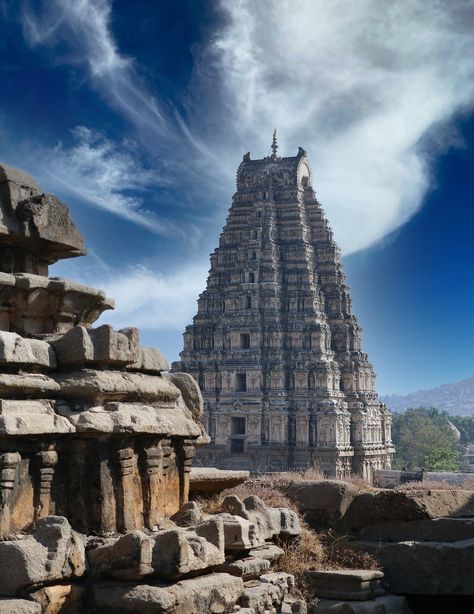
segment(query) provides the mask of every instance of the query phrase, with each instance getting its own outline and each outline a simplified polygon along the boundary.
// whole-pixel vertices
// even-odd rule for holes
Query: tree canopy
[[[433,471],[455,471],[463,469],[463,451],[449,422],[455,423],[446,412],[441,412],[435,408],[420,408],[410,408],[402,413],[393,413],[392,437],[396,448],[394,463],[397,468],[422,468]]]

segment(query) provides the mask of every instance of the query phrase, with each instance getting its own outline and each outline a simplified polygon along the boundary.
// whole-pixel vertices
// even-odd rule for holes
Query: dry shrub
[[[311,569],[322,568],[325,557],[324,549],[318,535],[303,524],[301,535],[293,540],[280,540],[278,544],[284,551],[284,553],[275,565],[275,570],[292,574],[295,578],[296,591],[297,595],[305,600],[310,607],[315,602],[314,583],[307,573]]]
[[[223,498],[222,493],[218,493],[208,498],[202,497],[198,497],[194,500],[199,507],[202,513],[207,514],[216,514],[221,512],[222,508]]]
[[[323,546],[325,555],[324,564],[323,569],[356,569],[381,570],[380,562],[371,554],[361,550],[351,547],[348,536],[338,536],[331,530],[319,534],[319,538]]]

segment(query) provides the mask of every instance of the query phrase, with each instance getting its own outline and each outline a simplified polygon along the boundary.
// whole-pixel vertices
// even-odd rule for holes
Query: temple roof
[[[307,177],[309,184],[312,176],[310,166],[306,156],[306,152],[303,148],[299,147],[297,155],[292,157],[278,157],[277,152],[278,147],[275,140],[272,145],[272,154],[261,159],[252,160],[249,152],[245,154],[237,172],[237,188],[239,191],[244,190],[267,189],[278,189],[286,187],[300,185],[304,177]]]

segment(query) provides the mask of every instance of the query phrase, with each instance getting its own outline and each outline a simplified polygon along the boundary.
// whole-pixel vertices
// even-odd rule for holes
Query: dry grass
[[[283,549],[284,553],[275,566],[275,571],[283,571],[294,575],[296,584],[296,595],[306,600],[310,606],[315,602],[314,583],[306,572],[315,569],[380,569],[378,561],[371,555],[365,552],[353,549],[347,541],[347,536],[337,536],[331,531],[317,533],[311,530],[300,516],[295,502],[286,497],[279,489],[295,481],[294,474],[279,474],[274,480],[273,475],[267,475],[252,479],[234,488],[222,492],[210,498],[196,500],[202,511],[209,514],[219,513],[222,509],[223,501],[226,495],[236,495],[242,500],[251,495],[255,495],[261,498],[269,507],[287,507],[298,513],[302,529],[301,535],[291,540],[287,539],[281,539],[276,542]]]
[[[291,509],[298,513],[298,509],[295,503],[281,492],[267,484],[261,484],[259,481],[249,480],[248,481],[234,488],[225,490],[209,498],[197,498],[196,501],[203,513],[214,514],[221,512],[224,499],[227,495],[234,495],[243,500],[248,496],[254,495],[263,500],[265,504],[271,507],[283,507]]]
[[[310,529],[302,521],[302,532],[300,536],[292,540],[281,540],[277,543],[284,550],[284,554],[275,565],[275,570],[292,574],[295,578],[297,596],[306,600],[310,607],[316,602],[314,582],[307,573],[311,570],[363,569],[377,570],[381,568],[376,558],[366,552],[354,549],[347,542],[345,537],[337,537],[331,531],[320,533],[316,533]]]
[[[421,490],[425,491],[430,490],[459,490],[459,486],[454,485],[450,484],[446,481],[430,481],[412,481],[398,486],[393,490],[400,491],[408,491]]]

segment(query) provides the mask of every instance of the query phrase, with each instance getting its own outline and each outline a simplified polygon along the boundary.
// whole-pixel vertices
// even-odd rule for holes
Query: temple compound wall
[[[219,244],[211,255],[211,265],[206,289],[199,297],[197,314],[185,332],[181,360],[172,368],[193,374],[202,391],[205,403],[204,423],[212,443],[200,452],[197,462],[224,468],[243,468],[259,471],[287,470],[318,466],[325,475],[343,477],[354,471],[369,479],[374,470],[389,468],[392,453],[390,412],[377,398],[374,370],[361,348],[361,329],[351,309],[351,299],[340,261],[339,250],[312,186],[312,174],[306,152],[300,148],[296,157],[278,157],[275,139],[272,156],[253,161],[247,153],[237,171],[237,188]]]

